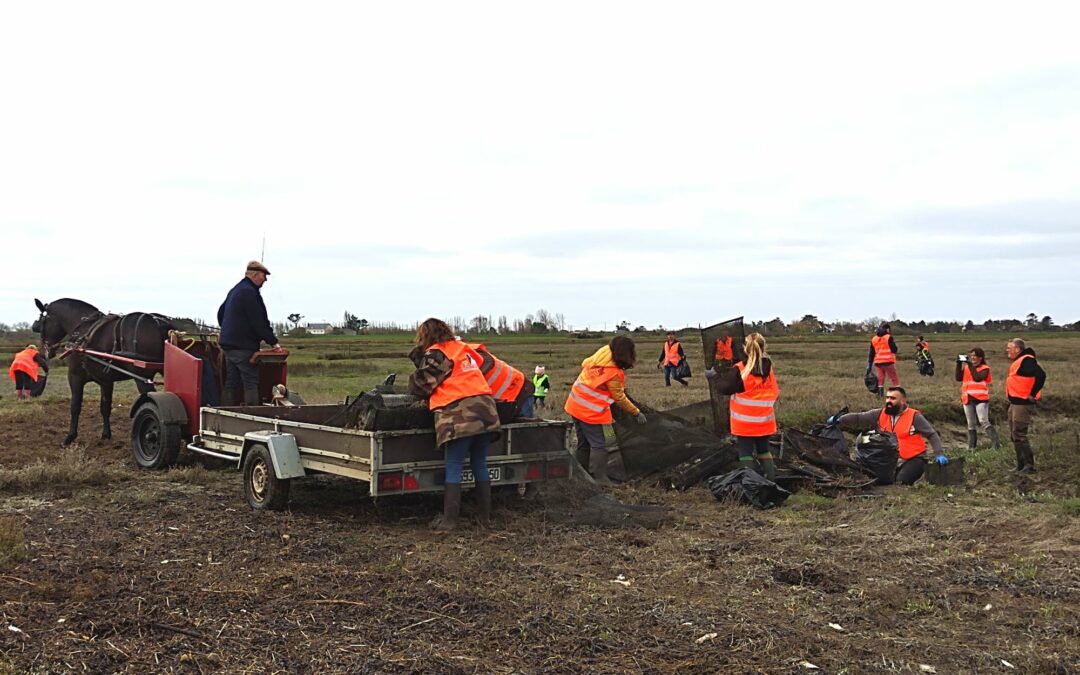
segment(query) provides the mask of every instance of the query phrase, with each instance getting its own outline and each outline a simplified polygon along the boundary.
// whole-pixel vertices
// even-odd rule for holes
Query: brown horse
[[[33,325],[33,331],[39,334],[47,356],[51,358],[60,348],[79,347],[99,352],[115,354],[148,362],[163,362],[164,343],[173,324],[167,317],[139,312],[125,315],[106,315],[87,302],[65,298],[45,304],[35,298],[40,315]],[[111,438],[110,419],[114,382],[133,378],[140,392],[145,393],[153,390],[152,380],[154,372],[121,363],[110,366],[106,360],[73,350],[67,357],[68,379],[72,395],[70,425],[64,446],[76,441],[85,385],[91,381],[97,383],[101,391],[100,409],[103,421],[102,440]]]

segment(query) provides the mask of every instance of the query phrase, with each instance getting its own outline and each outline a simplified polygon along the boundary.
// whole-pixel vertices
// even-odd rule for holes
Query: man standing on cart
[[[248,263],[245,277],[231,289],[218,311],[217,318],[221,329],[219,343],[224,353],[226,373],[223,398],[226,405],[238,405],[240,401],[239,390],[243,390],[242,400],[245,405],[257,405],[259,401],[259,378],[258,365],[252,362],[252,357],[260,348],[260,341],[266,342],[278,351],[281,347],[270,323],[260,290],[271,272],[260,262],[253,260]]]

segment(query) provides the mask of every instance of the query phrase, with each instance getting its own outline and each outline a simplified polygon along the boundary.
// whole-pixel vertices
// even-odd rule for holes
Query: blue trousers
[[[468,457],[475,480],[483,482],[488,480],[487,451],[490,444],[490,433],[482,434],[455,439],[448,442],[445,447],[445,484],[460,484],[462,480],[462,473],[466,457]]]
[[[677,370],[677,366],[673,365],[664,365],[665,386],[670,386],[672,378],[684,386],[688,385],[685,379],[679,377],[675,374]]]

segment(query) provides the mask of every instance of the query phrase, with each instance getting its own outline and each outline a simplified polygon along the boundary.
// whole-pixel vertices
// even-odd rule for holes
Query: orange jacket
[[[665,356],[663,365],[670,365],[677,366],[680,362],[681,358],[679,354],[680,344],[677,340],[670,343],[665,340],[664,347],[664,352]]]
[[[895,427],[892,422],[892,416],[886,413],[884,407],[879,415],[878,426],[881,431],[894,433],[898,441],[900,459],[908,460],[925,453],[926,445],[924,438],[914,431],[914,417],[918,410],[908,407],[897,417]]]
[[[467,345],[482,357],[485,353],[490,359],[490,363],[484,363],[487,359],[482,359],[480,366],[492,394],[496,401],[511,402],[515,401],[525,382],[524,374],[498,358],[493,354],[480,342]]]
[[[572,417],[588,424],[610,424],[613,420],[610,405],[616,401],[609,387],[609,383],[618,383],[618,388],[625,384],[625,372],[613,363],[609,346],[605,346],[583,362],[581,371],[574,383],[565,402],[564,409]]]
[[[38,353],[36,349],[27,348],[17,353],[9,369],[9,376],[12,381],[16,381],[16,372],[23,372],[29,375],[33,381],[37,382],[39,377],[40,366],[34,358]]]
[[[780,392],[773,367],[766,378],[751,374],[743,379],[744,391],[733,394],[729,402],[731,434],[735,436],[754,437],[768,436],[776,433],[775,404]],[[742,361],[734,365],[739,370],[740,374],[744,373],[745,365]]]
[[[965,405],[973,398],[979,401],[988,401],[990,396],[989,384],[993,381],[990,372],[990,367],[984,363],[976,368],[979,372],[986,370],[986,378],[981,381],[975,381],[972,376],[970,368],[964,367],[962,373],[961,400]]]
[[[467,397],[482,395],[490,395],[491,391],[479,369],[480,356],[465,343],[455,340],[432,345],[430,349],[441,351],[453,364],[453,369],[450,375],[438,385],[429,398],[429,409],[435,410]]]
[[[717,338],[716,342],[715,359],[719,361],[723,360],[730,361],[733,359],[732,339],[730,336],[726,338]]]
[[[871,343],[875,351],[874,364],[882,364],[895,363],[896,356],[891,349],[889,343],[890,336],[887,334],[882,336],[875,336],[871,339]]]
[[[1006,381],[1006,394],[1008,398],[1026,399],[1030,397],[1036,381],[1034,377],[1022,376],[1017,373],[1020,368],[1023,361],[1028,358],[1033,358],[1031,354],[1023,354],[1012,361]],[[1033,397],[1037,400],[1041,400],[1042,389]]]

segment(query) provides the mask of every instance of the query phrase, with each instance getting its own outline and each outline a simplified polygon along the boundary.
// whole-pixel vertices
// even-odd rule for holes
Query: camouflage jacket
[[[441,446],[454,439],[488,433],[493,433],[493,440],[497,438],[500,427],[499,418],[494,399],[489,394],[464,398],[433,411],[437,445]],[[441,350],[431,349],[421,354],[414,352],[409,356],[417,366],[417,370],[409,377],[409,393],[427,399],[451,373],[453,369],[453,363]]]

